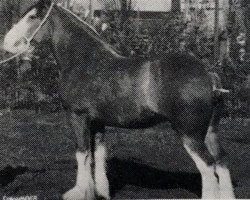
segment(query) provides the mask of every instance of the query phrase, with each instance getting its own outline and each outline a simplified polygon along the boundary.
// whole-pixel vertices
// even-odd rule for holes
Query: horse
[[[173,129],[188,153],[195,163],[197,168],[201,174],[202,182],[202,198],[222,198],[231,199],[235,198],[229,170],[225,161],[223,151],[217,136],[219,120],[220,116],[218,110],[219,105],[213,96],[213,86],[211,78],[204,68],[204,64],[198,59],[188,53],[168,53],[150,58],[128,58],[119,54],[107,43],[103,40],[95,29],[68,10],[48,0],[39,0],[36,4],[30,7],[20,19],[4,37],[4,49],[10,53],[17,54],[27,49],[34,43],[38,43],[45,39],[50,38],[51,48],[61,71],[59,92],[65,109],[68,114],[69,121],[77,139],[77,149],[76,153],[77,167],[76,185],[63,195],[63,199],[68,200],[82,199],[87,200],[98,198],[110,199],[109,185],[106,166],[107,152],[104,141],[105,126],[134,129],[151,127],[159,123],[170,122]]]
[[[244,100],[246,101],[247,111],[245,112],[249,113],[250,109],[250,74],[248,74],[245,81],[244,82],[243,89],[242,87],[242,92],[244,96]]]

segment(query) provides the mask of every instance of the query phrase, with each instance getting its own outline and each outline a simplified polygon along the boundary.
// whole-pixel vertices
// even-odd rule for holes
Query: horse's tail
[[[217,132],[218,130],[219,124],[224,112],[224,96],[223,94],[219,94],[215,92],[214,91],[214,95],[212,101],[213,111],[212,118],[210,123],[210,126],[214,127],[213,128],[213,130]]]
[[[218,127],[220,122],[221,117],[223,116],[224,110],[224,101],[225,93],[229,93],[230,91],[223,88],[221,79],[217,73],[213,72],[209,72],[210,77],[211,77],[213,92],[212,104],[213,108],[213,115],[210,126],[213,126],[216,132],[217,132]]]
[[[226,89],[225,90],[222,86],[222,82],[220,76],[215,72],[209,72],[210,77],[212,82],[213,90],[215,93],[215,95],[218,95],[222,93],[229,93],[230,91]]]
[[[210,153],[214,156],[215,160],[220,160],[225,154],[225,152],[221,147],[218,136],[218,130],[220,123],[222,117],[224,112],[224,93],[220,91],[216,90],[213,90],[212,109],[212,116],[208,130],[205,140],[206,145]],[[219,84],[221,87],[222,89],[221,81]],[[218,81],[217,84],[218,86]],[[213,85],[214,87],[214,82]]]

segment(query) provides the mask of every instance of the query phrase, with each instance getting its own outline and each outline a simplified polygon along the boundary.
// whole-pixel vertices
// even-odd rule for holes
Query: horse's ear
[[[47,10],[51,5],[52,1],[50,0],[39,0],[35,6],[36,9],[37,7],[38,13],[37,11],[37,16],[42,18],[43,17],[44,17],[47,11]]]
[[[39,4],[39,6],[43,7],[47,7],[51,5],[52,1],[50,0],[40,0],[38,4]]]
[[[51,0],[42,0],[44,1],[44,5],[49,6],[53,3],[52,2]]]

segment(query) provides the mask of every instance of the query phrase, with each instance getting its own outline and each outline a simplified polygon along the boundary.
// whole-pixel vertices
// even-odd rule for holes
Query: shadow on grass
[[[14,168],[10,166],[5,167],[3,170],[0,171],[0,187],[2,188],[6,186],[10,183],[15,180],[15,178],[19,175],[21,175],[28,171],[28,168],[26,167],[18,167]]]
[[[115,158],[108,161],[108,176],[110,184],[111,196],[114,197],[116,193],[120,191],[126,185],[131,185],[149,189],[159,189],[163,190],[174,189],[184,189],[201,197],[201,179],[200,174],[196,173],[175,172],[171,172],[163,171],[150,167],[146,165],[136,163],[131,161],[127,161],[121,160]],[[0,171],[0,186],[3,188],[15,180],[16,177],[30,171],[27,167],[19,167],[15,168],[8,166]]]
[[[132,185],[144,188],[153,189],[174,189],[181,188],[193,193],[200,197],[201,197],[201,178],[200,174],[189,173],[181,172],[168,172],[155,169],[143,164],[139,164],[129,161],[124,161],[117,159],[113,159],[108,162],[108,176],[110,183],[111,196],[113,197],[117,191],[119,191],[126,185]]]

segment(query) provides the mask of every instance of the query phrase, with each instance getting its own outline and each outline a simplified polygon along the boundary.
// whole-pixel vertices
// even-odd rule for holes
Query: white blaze
[[[27,38],[27,35],[30,28],[29,20],[28,20],[30,16],[36,15],[37,11],[35,8],[29,12],[15,25],[14,25],[11,29],[6,35],[4,39],[4,43],[3,47],[5,51],[7,51],[11,53],[18,53],[25,50],[27,47],[27,45],[25,43],[25,38]]]

